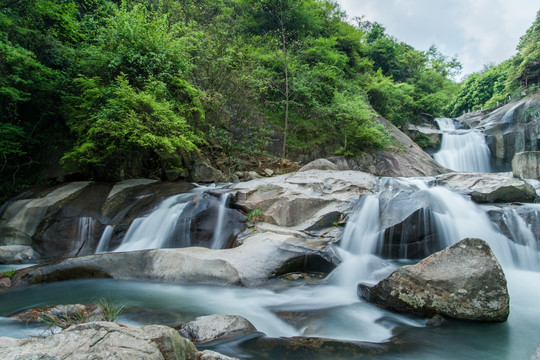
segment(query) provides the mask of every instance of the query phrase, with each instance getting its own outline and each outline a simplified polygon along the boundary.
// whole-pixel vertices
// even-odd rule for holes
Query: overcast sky
[[[434,43],[443,55],[451,57],[456,55],[463,66],[462,76],[482,69],[484,64],[493,63],[498,64],[514,55],[519,39],[532,24],[540,5],[539,0],[337,0],[350,18],[364,15],[366,20],[379,22],[385,27],[387,33],[419,50],[426,50]]]

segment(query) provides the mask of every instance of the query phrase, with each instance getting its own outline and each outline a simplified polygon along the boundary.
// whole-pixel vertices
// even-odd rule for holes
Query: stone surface
[[[321,158],[313,161],[307,164],[298,170],[300,172],[311,170],[338,170],[338,169],[337,165],[326,159]]]
[[[231,192],[236,192],[236,204],[247,213],[257,209],[263,213],[262,221],[283,227],[288,227],[297,230],[315,231],[332,226],[334,222],[338,220],[343,212],[349,211],[362,194],[370,193],[376,185],[377,179],[370,174],[354,171],[337,171],[309,170],[236,184],[231,188]]]
[[[239,359],[235,357],[231,357],[209,350],[205,350],[200,353],[200,360],[239,360]]]
[[[465,239],[454,245],[430,256],[415,265],[404,266],[393,272],[390,276],[373,286],[359,284],[358,289],[359,295],[365,299],[381,307],[400,312],[413,314],[418,316],[431,317],[437,314],[447,317],[465,320],[484,321],[505,321],[509,314],[509,298],[505,276],[498,262],[485,241],[478,239]]]
[[[110,278],[126,280],[144,280],[165,282],[254,286],[264,284],[267,280],[291,271],[331,271],[340,260],[329,245],[333,240],[277,234],[271,232],[257,233],[245,237],[241,246],[229,249],[218,250],[196,247],[169,249],[146,250],[118,253],[107,253],[62,259],[55,262],[31,267],[19,270],[13,278],[13,286],[24,286],[38,283],[87,278]]]
[[[456,119],[471,126],[484,130],[488,146],[495,161],[495,169],[498,171],[511,171],[511,161],[516,153],[527,151],[540,151],[538,139],[540,135],[540,94],[536,93],[524,99],[506,104],[491,111],[485,111],[466,114]]]
[[[502,174],[472,173],[449,173],[437,176],[435,181],[440,185],[446,187],[455,192],[471,196],[472,200],[478,203],[492,202],[533,202],[536,196],[536,192],[533,186],[522,180],[509,177]]]
[[[529,360],[540,360],[540,345],[538,345],[535,350],[533,354],[531,356]]]
[[[521,152],[515,154],[512,160],[512,169],[513,175],[519,178],[524,179],[540,179],[540,151],[530,151],[526,152]]]
[[[196,360],[200,358],[200,354],[189,340],[183,338],[172,328],[154,325],[139,328],[137,327],[105,322],[93,322],[73,326],[57,334],[44,338],[35,337],[19,340],[4,337],[0,338],[0,357],[4,360],[23,360],[36,359],[59,360],[64,359],[77,360],[98,359],[107,360],[111,359],[124,360],[142,359],[149,360]]]
[[[191,181],[199,183],[209,183],[221,181],[223,177],[223,173],[219,170],[214,168],[203,161],[199,161],[194,164],[190,170],[190,177]]]
[[[16,264],[29,263],[33,262],[37,260],[37,255],[34,250],[30,246],[16,245],[9,245],[7,246],[0,246],[0,264]]]
[[[203,343],[218,340],[224,338],[231,338],[244,336],[257,331],[253,324],[243,317],[234,315],[209,315],[198,317],[194,320],[181,325],[179,328],[179,334],[187,338],[188,338],[195,343]]]

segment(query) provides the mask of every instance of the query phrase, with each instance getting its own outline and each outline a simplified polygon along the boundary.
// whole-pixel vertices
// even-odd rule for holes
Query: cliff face
[[[540,93],[536,93],[531,96],[516,102],[512,102],[489,112],[478,112],[468,113],[458,118],[458,120],[467,124],[471,127],[483,130],[495,164],[495,170],[502,171],[507,171],[511,170],[511,163],[512,159],[516,153],[526,151],[536,151],[540,150]]]

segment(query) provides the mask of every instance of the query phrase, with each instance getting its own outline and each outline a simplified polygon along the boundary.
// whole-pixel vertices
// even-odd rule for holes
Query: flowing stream
[[[440,150],[434,155],[434,159],[442,165],[449,169],[457,171],[484,172],[491,172],[490,157],[490,151],[485,141],[485,137],[480,131],[474,130],[457,130],[452,119],[444,118],[435,119],[443,133]]]
[[[308,281],[292,288],[290,282],[278,279],[268,289],[165,284],[108,280],[81,280],[48,284],[0,292],[0,336],[22,337],[41,334],[45,329],[18,322],[11,315],[33,307],[66,303],[87,303],[101,297],[112,298],[130,308],[118,321],[139,325],[156,323],[174,325],[207,314],[236,314],[248,318],[257,329],[271,337],[312,336],[375,344],[386,349],[369,357],[376,359],[528,359],[540,341],[540,311],[536,303],[540,295],[540,260],[535,233],[516,210],[503,208],[501,218],[506,230],[506,235],[490,220],[487,210],[467,199],[444,188],[428,186],[430,179],[382,179],[380,194],[362,197],[348,220],[338,251],[343,261],[324,281],[313,285]],[[392,231],[385,223],[396,199],[405,191],[415,198],[422,198],[429,206],[418,221],[437,234],[436,246],[442,249],[466,237],[479,237],[487,241],[498,258],[507,276],[512,311],[507,322],[490,324],[454,321],[449,327],[427,328],[424,319],[391,313],[360,300],[355,291],[358,283],[375,283],[387,276],[396,268],[413,261],[407,259],[407,243],[398,244],[397,258],[389,259],[384,250],[385,235]],[[133,225],[119,249],[146,248],[150,243],[154,246],[166,245],[166,240],[183,211],[189,195],[183,194],[166,199],[156,210]],[[328,355],[312,352],[279,355],[279,348],[270,357],[248,346],[249,341],[215,345],[215,350],[246,359],[256,358],[327,359]],[[227,197],[222,195],[214,240],[219,241]],[[332,358],[347,359],[356,358],[336,346]],[[104,231],[102,251],[105,247],[108,229]],[[292,314],[298,319],[291,322],[285,314]],[[532,203],[532,212],[540,209]]]

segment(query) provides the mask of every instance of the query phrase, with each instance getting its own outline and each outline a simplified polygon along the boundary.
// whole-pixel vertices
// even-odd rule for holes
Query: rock
[[[148,185],[157,182],[157,180],[149,179],[127,179],[122,181],[115,184],[109,193],[107,199],[108,200],[124,190],[140,186]]]
[[[533,202],[536,196],[536,192],[533,186],[524,181],[499,174],[477,173],[449,173],[437,176],[435,181],[440,185],[448,188],[453,191],[466,195],[470,195],[472,200],[478,203],[492,202]]]
[[[311,170],[332,170],[337,171],[338,169],[337,165],[328,160],[324,159],[321,158],[313,161],[307,164],[297,171],[300,172]]]
[[[263,177],[256,172],[254,171],[248,171],[243,173],[243,177],[244,181],[249,181],[262,178]]]
[[[0,289],[5,288],[10,288],[12,284],[11,281],[11,279],[7,277],[0,277]]]
[[[251,322],[243,317],[234,315],[209,315],[198,317],[194,320],[181,325],[179,328],[180,335],[187,338],[196,343],[202,343],[209,342],[226,338],[232,338],[241,337],[253,333],[257,331]]]
[[[106,322],[92,322],[73,326],[58,333],[45,338],[34,337],[18,340],[4,337],[0,338],[0,357],[5,360],[42,359],[58,360],[63,359],[77,360],[96,359],[116,359],[121,360],[144,359],[178,360],[182,359],[195,360],[200,359],[200,354],[190,341],[182,337],[173,329],[168,327],[155,325],[141,327],[137,327]]]
[[[23,245],[28,246],[32,245],[32,237],[37,230],[40,224],[50,207],[61,203],[73,197],[92,183],[90,182],[74,182],[55,188],[49,190],[49,192],[37,198],[31,199],[23,199],[12,201],[4,211],[0,220],[0,245]]]
[[[237,205],[247,213],[258,209],[263,213],[262,221],[283,227],[289,227],[295,230],[317,231],[332,226],[334,222],[339,220],[343,212],[350,211],[361,194],[370,193],[376,185],[377,179],[370,174],[353,171],[338,171],[309,170],[300,172],[235,184],[230,191],[236,191]]]
[[[208,183],[217,182],[222,180],[223,176],[222,172],[212,167],[205,162],[199,161],[194,164],[189,172],[191,181],[199,183]]]
[[[538,345],[535,350],[533,354],[531,356],[529,360],[540,360],[540,345]]]
[[[26,311],[17,315],[17,319],[22,322],[28,323],[31,322],[40,322],[43,316],[54,317],[64,321],[64,325],[69,325],[75,321],[80,322],[84,318],[87,322],[92,321],[104,321],[104,314],[98,306],[94,304],[85,305],[83,304],[70,304],[66,305],[58,305],[51,307],[41,308],[37,308]]]
[[[239,360],[238,358],[232,357],[227,356],[210,350],[205,350],[200,353],[200,360]]]
[[[263,170],[266,175],[271,177],[272,176],[274,175],[274,171],[271,169],[266,168]]]
[[[442,316],[438,314],[437,314],[431,318],[428,321],[427,319],[426,326],[429,327],[439,327],[448,324],[448,321]]]
[[[527,152],[521,152],[515,154],[512,160],[512,171],[514,176],[523,179],[540,179],[540,151],[529,151]]]
[[[107,253],[62,259],[52,263],[35,266],[19,270],[12,279],[13,286],[23,286],[39,283],[88,278],[111,278],[123,280],[162,281],[164,282],[255,286],[263,284],[272,278],[294,271],[315,271],[330,272],[340,260],[329,245],[333,239],[324,239],[284,235],[267,232],[253,234],[244,239],[243,244],[235,248],[218,250],[196,247],[173,249],[144,250],[120,253]]]
[[[31,263],[36,261],[38,257],[34,250],[30,246],[16,245],[10,245],[6,246],[0,246],[0,264],[16,264]]]
[[[465,239],[454,245],[430,256],[415,265],[405,266],[398,269],[385,279],[373,286],[359,284],[358,291],[361,297],[381,307],[400,312],[413,314],[418,316],[431,317],[437,314],[448,317],[465,320],[484,321],[505,321],[509,314],[509,298],[505,276],[497,260],[486,242],[479,239]]]

